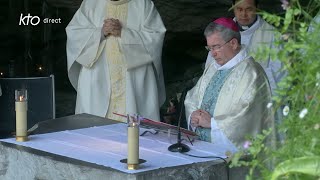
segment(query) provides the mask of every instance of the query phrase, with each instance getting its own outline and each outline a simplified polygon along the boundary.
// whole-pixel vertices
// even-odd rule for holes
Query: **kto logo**
[[[27,16],[23,16],[23,15],[21,12],[20,18],[19,25],[29,25],[29,23],[34,26],[38,25],[40,22],[40,17],[38,16],[31,16],[29,12]]]

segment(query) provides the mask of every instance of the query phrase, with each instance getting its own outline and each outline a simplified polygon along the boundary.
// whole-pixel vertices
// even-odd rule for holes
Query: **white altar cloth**
[[[55,154],[80,160],[104,166],[128,173],[136,173],[168,167],[191,164],[195,163],[215,160],[215,158],[200,158],[192,157],[179,153],[170,152],[167,149],[171,144],[176,142],[176,136],[171,135],[171,141],[167,134],[161,133],[155,135],[148,133],[144,136],[140,136],[140,150],[139,154],[140,158],[146,160],[146,162],[140,165],[140,169],[136,170],[128,170],[126,164],[121,163],[120,160],[127,158],[127,125],[122,123],[74,130],[70,130],[29,136],[30,141],[24,142],[16,142],[15,138],[1,139],[0,140],[1,141],[28,147]],[[218,144],[214,144],[196,140],[192,145],[186,141],[182,141],[192,149],[187,153],[190,154],[200,156],[216,156],[226,158],[225,152],[230,150],[223,146]],[[147,129],[140,128],[140,134]]]

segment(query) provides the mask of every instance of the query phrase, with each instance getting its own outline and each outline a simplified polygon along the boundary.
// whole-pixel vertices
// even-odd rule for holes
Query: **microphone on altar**
[[[190,149],[188,145],[182,143],[181,134],[181,122],[182,114],[184,110],[184,103],[185,97],[187,93],[190,88],[186,88],[182,94],[181,96],[181,100],[180,102],[182,103],[181,106],[178,120],[178,124],[177,129],[178,127],[177,139],[177,143],[173,144],[168,147],[168,150],[172,152],[186,152],[190,151]]]

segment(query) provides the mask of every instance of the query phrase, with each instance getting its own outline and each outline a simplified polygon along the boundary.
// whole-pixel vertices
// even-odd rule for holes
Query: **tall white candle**
[[[130,116],[128,113],[127,117],[128,129],[128,157],[127,159],[128,169],[137,169],[139,165],[139,131],[140,119],[138,115],[136,116]]]
[[[133,124],[131,127],[129,124],[128,129],[128,156],[127,163],[130,164],[139,164],[139,126]]]
[[[25,101],[21,101],[19,102],[15,102],[16,110],[16,136],[27,136],[27,102]]]
[[[15,100],[16,120],[16,140],[19,141],[26,141],[27,139],[27,90],[23,89],[21,90],[16,90],[15,93]]]

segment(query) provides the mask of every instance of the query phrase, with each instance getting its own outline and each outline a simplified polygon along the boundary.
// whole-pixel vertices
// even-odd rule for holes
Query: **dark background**
[[[66,39],[65,28],[80,5],[81,0],[1,0],[0,3],[0,53],[1,55],[0,68],[1,77],[25,77],[55,75],[57,117],[73,114],[76,93],[70,84],[67,75],[67,65],[65,45]],[[165,78],[167,94],[167,100],[175,96],[177,92],[181,92],[187,83],[194,81],[201,73],[201,69],[207,55],[207,52],[204,47],[206,43],[203,34],[203,30],[210,21],[218,17],[225,16],[232,17],[232,12],[227,10],[231,7],[231,1],[221,0],[153,0],[165,24],[167,31],[163,47],[163,69]],[[57,23],[45,24],[41,22],[37,25],[19,26],[19,21],[21,13],[24,15],[39,16],[41,20],[45,18],[60,19],[62,23]],[[260,2],[260,8],[269,12],[282,13],[280,0],[268,0]]]

